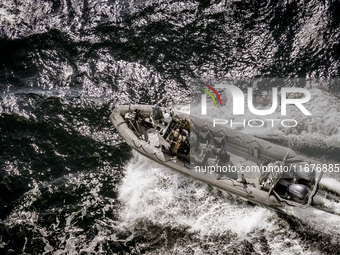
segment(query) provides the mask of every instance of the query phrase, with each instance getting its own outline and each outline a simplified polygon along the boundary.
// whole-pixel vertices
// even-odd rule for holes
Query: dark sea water
[[[178,174],[149,160],[133,151],[125,144],[109,121],[109,116],[115,105],[133,103],[166,105],[186,109],[190,92],[189,87],[193,78],[207,79],[240,77],[257,78],[279,77],[315,79],[319,82],[305,85],[317,96],[312,99],[316,122],[279,135],[274,131],[267,130],[264,135],[283,145],[290,146],[303,154],[325,162],[339,163],[340,147],[340,89],[338,80],[340,73],[340,5],[338,1],[303,0],[297,1],[191,1],[35,0],[24,1],[2,0],[0,6],[0,254],[340,254],[340,177],[335,175],[325,179],[312,207],[304,210],[291,208],[281,213],[249,203]]]

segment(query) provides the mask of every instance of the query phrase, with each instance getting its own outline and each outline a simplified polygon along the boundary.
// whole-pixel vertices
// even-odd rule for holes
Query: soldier
[[[172,136],[172,139],[170,141],[170,153],[177,156],[178,154],[178,149],[180,146],[183,138],[179,131],[179,129],[174,130],[176,131],[172,130],[171,132]]]

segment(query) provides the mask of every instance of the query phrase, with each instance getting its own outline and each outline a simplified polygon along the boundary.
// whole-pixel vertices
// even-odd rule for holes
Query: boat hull
[[[138,110],[140,115],[150,115],[153,109],[150,105],[125,105],[116,107],[109,118],[121,136],[128,145],[140,153],[149,158],[176,171],[206,183],[214,186],[219,189],[241,197],[252,202],[271,207],[284,207],[285,203],[272,193],[262,190],[258,184],[258,179],[248,179],[248,182],[242,183],[236,179],[240,177],[235,178],[230,178],[220,179],[213,175],[198,171],[194,171],[191,163],[163,152],[161,147],[156,147],[148,141],[144,140],[137,136],[133,130],[129,128],[128,122],[124,118],[125,114]],[[228,136],[228,147],[232,156],[236,159],[242,155],[251,163],[257,164],[257,160],[263,156],[274,161],[278,161],[287,160],[291,162],[297,162],[302,160],[295,152],[289,149],[242,133],[228,128],[223,128],[223,132]],[[193,120],[197,126],[208,126],[212,133],[217,133],[221,132],[221,128],[213,127],[202,120],[181,112],[175,112],[173,113],[181,118]],[[305,204],[300,207],[305,207]]]

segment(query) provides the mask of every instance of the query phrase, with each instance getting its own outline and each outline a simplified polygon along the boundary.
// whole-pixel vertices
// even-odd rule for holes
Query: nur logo
[[[206,94],[202,94],[202,114],[205,115],[206,115],[207,105]],[[219,101],[221,106],[223,106],[221,99],[219,95],[214,88],[209,85],[202,83],[202,85],[206,86],[208,88],[214,92],[214,93],[217,97]],[[211,97],[214,102],[215,106],[217,106],[217,103],[214,97],[211,92],[206,89],[202,88],[198,88],[201,90],[205,92]]]
[[[303,104],[308,102],[311,98],[311,93],[307,89],[295,87],[290,87],[286,88],[281,88],[281,115],[287,115],[287,105],[294,105],[305,115],[311,115],[311,113],[305,108]],[[233,115],[245,115],[245,96],[242,90],[234,85],[229,85],[219,84],[214,87],[221,89],[224,89],[232,95],[233,103]],[[253,88],[248,88],[247,98],[247,102],[248,108],[250,112],[256,115],[269,115],[275,112],[278,106],[278,96],[279,98],[278,88],[272,88],[272,106],[268,109],[256,109],[253,103]],[[201,94],[201,114],[206,116],[207,112],[207,99],[206,94]],[[222,107],[222,102],[220,97],[214,88],[206,84],[202,83],[203,85],[212,90],[219,100]],[[216,107],[217,104],[215,99],[211,92],[203,88],[198,88],[207,93],[213,100]],[[289,94],[299,93],[305,96],[301,98],[290,98]]]

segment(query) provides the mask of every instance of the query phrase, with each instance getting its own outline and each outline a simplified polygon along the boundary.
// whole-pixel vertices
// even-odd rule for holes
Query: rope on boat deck
[[[138,149],[142,147],[142,145],[141,145],[138,147],[135,142],[136,141],[132,140],[136,148],[138,148]],[[143,149],[144,149],[144,148],[143,147]]]
[[[116,127],[118,128],[119,126],[125,123],[128,123],[125,121],[121,121],[123,122],[118,123]]]

